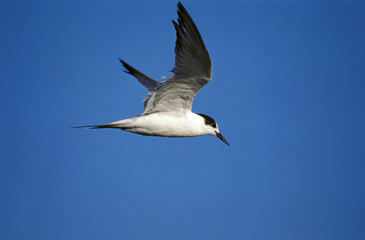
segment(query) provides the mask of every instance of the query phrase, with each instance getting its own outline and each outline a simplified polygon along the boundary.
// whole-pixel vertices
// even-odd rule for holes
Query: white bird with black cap
[[[219,131],[218,126],[214,119],[204,114],[196,114],[191,111],[194,98],[201,88],[207,84],[211,79],[212,75],[212,63],[210,57],[200,34],[191,17],[180,2],[178,4],[178,22],[172,21],[176,31],[175,55],[175,65],[171,71],[173,75],[163,82],[159,82],[144,74],[139,71],[120,59],[127,72],[136,78],[148,91],[148,95],[144,102],[144,113],[138,116],[101,125],[81,126],[78,128],[89,128],[93,129],[110,128],[116,128],[138,134],[151,136],[174,137],[190,137],[204,135],[212,135],[216,136],[229,146],[229,144]]]

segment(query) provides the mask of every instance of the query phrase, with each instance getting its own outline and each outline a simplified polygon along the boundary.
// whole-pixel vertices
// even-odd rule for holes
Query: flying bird
[[[179,2],[177,11],[178,17],[177,22],[173,20],[172,21],[176,31],[175,56],[175,65],[171,71],[173,75],[163,82],[159,82],[144,74],[131,66],[121,59],[120,60],[126,70],[124,71],[135,77],[148,91],[148,95],[144,101],[144,112],[138,116],[101,125],[81,126],[79,128],[89,128],[93,129],[110,128],[116,128],[138,134],[151,136],[174,137],[190,137],[204,135],[212,135],[216,136],[225,143],[229,145],[218,129],[218,125],[214,119],[204,114],[197,114],[192,112],[192,105],[195,95],[211,80],[212,74],[212,63],[210,57],[200,34],[195,24],[183,5]]]

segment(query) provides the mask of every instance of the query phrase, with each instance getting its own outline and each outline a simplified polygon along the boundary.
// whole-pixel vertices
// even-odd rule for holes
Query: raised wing
[[[178,4],[178,18],[177,22],[173,21],[176,32],[175,55],[175,65],[171,71],[175,74],[171,78],[163,82],[154,96],[152,107],[145,111],[144,115],[155,112],[180,111],[191,110],[193,99],[200,89],[210,81],[212,74],[212,65],[210,57],[200,34],[191,17],[180,2]]]
[[[158,86],[159,87],[161,83],[153,79],[134,68],[125,62],[123,60],[119,59],[127,71],[125,71],[125,72],[130,74],[136,78],[147,90],[149,95],[145,98],[144,103],[144,107],[145,111],[147,111],[153,106],[153,102],[154,96],[158,90]]]
[[[175,47],[175,65],[172,71],[176,76],[187,77],[199,77],[209,79],[208,82],[211,79],[212,71],[211,72],[212,65],[210,57],[200,34],[195,24],[183,5],[179,1],[178,6],[178,23],[172,21],[176,30],[176,38],[177,36]]]

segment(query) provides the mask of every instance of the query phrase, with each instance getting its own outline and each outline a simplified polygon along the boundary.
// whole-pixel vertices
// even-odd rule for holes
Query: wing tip
[[[128,64],[120,58],[119,59],[119,60],[125,68],[129,67],[131,65]]]
[[[124,61],[120,58],[119,57],[119,61],[122,63],[123,67],[127,70],[122,70],[125,72],[134,76],[139,73],[138,72],[136,69],[135,69],[130,65]]]
[[[177,5],[179,10],[181,9],[186,10],[185,8],[179,0]]]

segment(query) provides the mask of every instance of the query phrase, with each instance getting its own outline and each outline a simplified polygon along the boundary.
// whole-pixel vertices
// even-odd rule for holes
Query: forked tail
[[[116,128],[125,130],[131,127],[131,125],[130,125],[133,121],[134,118],[129,118],[131,119],[118,120],[120,121],[112,122],[107,124],[97,125],[80,126],[72,127],[73,128],[79,128],[94,129],[111,128]]]
[[[71,127],[74,128],[79,128],[94,129],[109,128],[122,128],[119,124],[119,126],[115,124],[104,124],[102,125],[93,125],[85,126],[81,126]]]

